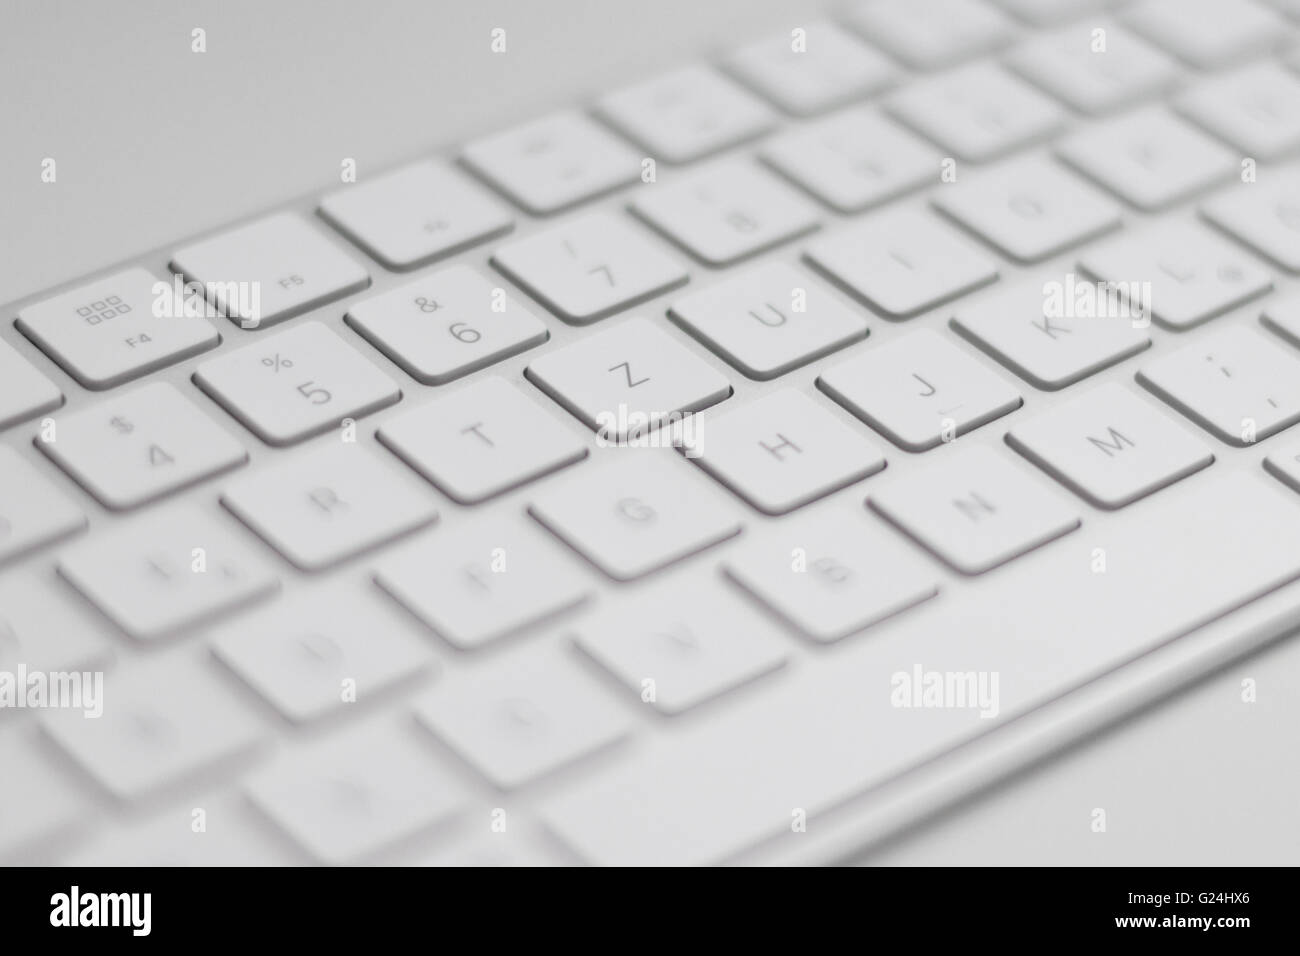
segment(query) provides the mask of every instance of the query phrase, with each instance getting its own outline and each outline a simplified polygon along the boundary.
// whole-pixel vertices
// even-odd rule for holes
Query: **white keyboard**
[[[174,245],[7,307],[0,333],[0,672],[104,672],[102,717],[71,708],[0,708],[0,863],[683,864],[832,861],[1287,631],[1300,616],[1300,416],[1300,7],[1280,0],[869,0],[626,88]],[[994,700],[899,698],[899,677],[928,672],[996,678]]]

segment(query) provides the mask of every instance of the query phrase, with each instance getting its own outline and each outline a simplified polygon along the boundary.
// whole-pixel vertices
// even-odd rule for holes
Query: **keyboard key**
[[[642,191],[631,207],[635,214],[707,265],[723,266],[772,247],[817,228],[817,210],[789,186],[743,161],[730,161],[671,184],[657,185]]]
[[[1026,263],[1041,260],[1119,226],[1120,208],[1096,190],[1040,157],[1012,162],[977,174],[935,193],[934,205],[1013,259]]]
[[[1210,465],[1215,457],[1205,443],[1120,385],[1105,384],[1027,421],[1019,422],[1006,436],[1007,443],[1093,505],[1109,509],[1120,508]]]
[[[465,147],[462,158],[464,163],[526,210],[537,215],[550,214],[640,179],[641,157],[610,133],[577,112],[560,112],[472,142]]]
[[[426,385],[441,385],[547,341],[549,334],[544,324],[516,299],[502,294],[475,270],[460,264],[404,284],[379,296],[352,305],[345,321],[410,375]]]
[[[1153,42],[1194,67],[1210,69],[1266,51],[1286,35],[1285,25],[1277,16],[1252,0],[1147,0],[1125,17],[1129,24]]]
[[[895,318],[911,317],[998,279],[996,263],[932,216],[919,210],[905,209],[885,212],[811,243],[805,256],[811,264],[877,311]]]
[[[860,354],[827,370],[816,380],[819,388],[906,451],[921,452],[938,446],[1018,408],[1023,402],[1017,390],[945,338],[928,329],[920,329]]]
[[[63,396],[60,390],[7,343],[0,339],[0,430],[45,412],[58,408],[63,403]]]
[[[278,583],[268,564],[225,524],[192,506],[176,506],[150,512],[126,524],[117,526],[64,551],[58,563],[59,573],[126,633],[141,640],[152,640],[170,635],[276,591]]]
[[[933,69],[989,52],[1001,45],[1010,35],[1011,22],[995,9],[975,0],[870,0],[848,10],[848,22],[878,46],[889,51],[910,66],[924,70]]]
[[[732,537],[742,530],[730,504],[698,477],[690,474],[688,464],[659,449],[629,449],[609,453],[609,460],[538,493],[529,511],[538,521],[614,579],[625,581],[641,577]]]
[[[602,118],[648,151],[652,158],[669,163],[685,163],[758,135],[769,127],[774,118],[769,108],[732,81],[708,68],[696,66],[683,68],[607,94],[597,102],[596,109]]]
[[[1262,323],[1295,345],[1300,346],[1300,295],[1293,295],[1270,301],[1261,317]]]
[[[687,282],[687,274],[677,263],[630,224],[607,213],[595,213],[561,224],[498,248],[491,263],[563,319],[574,324],[588,324]]]
[[[961,159],[972,162],[983,162],[1051,135],[1061,124],[1063,113],[1051,100],[994,64],[980,63],[912,83],[887,100],[887,109],[901,121]]]
[[[37,547],[70,535],[86,527],[86,516],[46,477],[10,448],[0,446],[0,564]]]
[[[732,391],[728,381],[700,358],[649,321],[638,316],[535,358],[524,371],[529,380],[607,441],[622,442],[631,437],[641,437],[684,414],[701,410],[726,399]]]
[[[1078,512],[1055,493],[986,446],[962,446],[902,479],[880,485],[870,496],[871,506],[961,573],[972,575],[987,571],[1079,527]]]
[[[206,831],[195,833],[193,807],[185,805],[186,801],[151,810],[144,818],[102,831],[87,845],[80,846],[70,857],[59,860],[62,867],[172,867],[262,867],[297,865],[301,860],[288,858],[280,841],[268,840],[265,821],[249,807],[241,794],[206,794],[200,798],[209,821],[220,820],[220,837],[210,839]]]
[[[758,510],[770,515],[784,514],[884,469],[885,460],[873,444],[809,397],[788,387],[719,414],[706,416],[694,449],[698,464]]]
[[[1241,324],[1216,330],[1192,343],[1154,360],[1139,371],[1138,381],[1227,444],[1243,447],[1266,438],[1300,421],[1300,359],[1285,345]]]
[[[1037,26],[1047,26],[1071,20],[1111,5],[1114,0],[996,0],[998,6],[1029,24]]]
[[[413,269],[509,231],[514,221],[508,209],[472,182],[438,164],[425,161],[340,189],[323,198],[318,211],[324,218],[387,268],[399,271]]]
[[[939,179],[941,157],[939,151],[892,122],[871,111],[859,108],[841,112],[818,122],[786,132],[764,143],[759,157],[830,207],[846,213],[858,212]]]
[[[212,305],[245,329],[269,326],[366,287],[371,282],[365,269],[324,235],[294,214],[279,213],[186,246],[175,253],[170,267],[190,281],[202,283]]]
[[[382,561],[374,577],[378,585],[449,643],[461,650],[469,650],[527,629],[566,612],[586,600],[591,590],[588,578],[533,526],[520,519],[495,516],[461,528],[431,533]]]
[[[168,382],[154,382],[115,396],[83,410],[57,418],[55,440],[35,442],[40,449],[105,506],[116,511],[133,508],[245,463],[249,457],[243,447]]]
[[[70,786],[66,772],[48,758],[37,735],[27,728],[0,734],[0,764],[7,769],[5,783],[0,789],[0,858],[7,867],[24,852],[41,850],[48,841],[73,834],[92,817],[90,803],[76,787]]]
[[[483,378],[455,392],[386,421],[377,434],[379,440],[445,494],[460,504],[476,504],[583,459],[588,453],[586,443],[511,384],[498,376]]]
[[[678,715],[784,666],[787,655],[781,632],[769,619],[707,579],[697,579],[686,584],[672,581],[585,618],[576,626],[575,641],[580,648],[599,663],[640,700],[666,715]]]
[[[221,497],[222,504],[297,567],[309,571],[322,570],[434,521],[438,514],[431,501],[405,474],[362,445],[341,443],[315,447],[286,461],[277,462],[231,483]]]
[[[214,326],[175,296],[172,285],[161,281],[145,269],[135,268],[113,274],[20,310],[15,325],[82,385],[92,389],[106,389],[217,346],[221,339]]]
[[[864,319],[800,270],[779,261],[755,266],[745,272],[673,302],[669,314],[677,322],[751,379],[770,380],[866,337],[868,330]]]
[[[193,381],[266,443],[282,447],[330,430],[348,419],[358,418],[399,401],[402,393],[395,383],[320,322],[310,320],[256,344],[225,354],[199,365]]]
[[[1264,159],[1276,158],[1300,146],[1300,80],[1275,63],[1261,63],[1207,81],[1195,87],[1179,101],[1178,108],[1187,116],[1220,138],[1244,151],[1248,156]]]
[[[1264,460],[1263,465],[1266,471],[1275,476],[1293,490],[1300,491],[1300,447],[1293,441],[1289,446],[1269,454]]]
[[[1288,271],[1300,273],[1300,167],[1291,167],[1284,170],[1277,170],[1262,182],[1237,184],[1207,201],[1202,207],[1202,214],[1218,227]]]
[[[12,672],[21,661],[32,672],[81,671],[102,666],[113,658],[111,647],[107,640],[106,628],[81,603],[74,600],[64,584],[52,573],[40,573],[26,569],[18,569],[0,578],[0,671]]]

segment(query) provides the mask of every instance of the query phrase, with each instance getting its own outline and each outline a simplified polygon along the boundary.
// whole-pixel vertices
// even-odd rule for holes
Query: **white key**
[[[228,353],[199,365],[193,380],[263,441],[276,446],[288,445],[334,428],[345,420],[358,418],[399,401],[402,392],[394,382],[322,323],[309,320],[256,344]]]
[[[964,161],[982,162],[1049,136],[1060,126],[1063,116],[1059,107],[1048,98],[998,66],[990,63],[980,63],[916,82],[890,97],[886,106],[894,116]]]
[[[1149,321],[1140,304],[1108,292],[1105,286],[1069,272],[1055,279],[1022,283],[990,297],[959,305],[951,322],[952,328],[1037,388],[1049,390],[1061,389],[1150,347]]]
[[[290,213],[279,213],[186,246],[175,253],[170,266],[187,280],[202,283],[213,306],[246,329],[269,326],[366,287],[370,280],[367,271],[340,247],[302,219]]]
[[[76,413],[57,417],[54,440],[36,442],[37,446],[105,506],[116,511],[133,508],[245,463],[248,457],[245,449],[170,383],[154,382],[115,396]]]
[[[423,384],[440,385],[547,341],[549,334],[544,324],[515,298],[505,296],[478,272],[464,265],[455,265],[351,306],[345,321],[404,370]]]
[[[478,664],[478,670],[463,669],[437,686],[419,704],[416,715],[425,725],[497,787],[511,790],[621,740],[628,732],[628,720],[601,689],[571,661],[546,648]]]
[[[376,434],[380,441],[449,497],[461,504],[476,504],[583,459],[588,453],[586,443],[513,385],[493,375],[386,421]]]
[[[547,841],[543,850],[542,841],[520,836],[514,828],[492,832],[482,828],[450,843],[441,842],[428,853],[422,855],[415,865],[425,867],[481,868],[486,867],[540,867],[558,865],[549,851],[551,841]]]
[[[1224,442],[1236,446],[1245,446],[1266,438],[1300,421],[1300,361],[1289,347],[1241,324],[1218,329],[1171,353],[1155,359],[1138,372],[1138,381]]]
[[[1295,491],[1300,491],[1300,448],[1293,440],[1290,445],[1269,454],[1263,461],[1264,468]]]
[[[1204,442],[1120,385],[1104,384],[1040,415],[1018,424],[1006,435],[1007,443],[1095,506],[1116,510],[1212,464],[1215,456]]]
[[[646,701],[662,714],[677,715],[784,666],[787,655],[783,635],[770,619],[705,578],[688,582],[670,581],[584,618],[575,628],[575,643],[604,667],[640,701]],[[647,701],[647,690],[654,692]]]
[[[583,115],[572,111],[552,114],[511,129],[472,142],[465,147],[461,160],[530,213],[541,215],[550,214],[639,179],[641,157],[621,141]]]
[[[577,606],[587,598],[591,589],[587,578],[534,527],[518,518],[492,517],[449,532],[435,531],[382,561],[374,577],[381,587],[444,639],[461,650],[469,650],[526,629]]]
[[[0,430],[60,406],[63,401],[63,395],[59,389],[6,342],[0,339]]]
[[[0,564],[29,550],[77,532],[86,526],[86,516],[60,491],[55,488],[50,480],[8,447],[0,446]]]
[[[1074,19],[1112,4],[1114,0],[996,0],[998,6],[1034,26],[1046,26]]]
[[[996,280],[999,274],[994,261],[932,216],[920,210],[906,209],[884,212],[810,244],[806,254],[808,261],[878,312],[897,318],[913,316]]]
[[[0,671],[12,672],[20,661],[31,671],[55,672],[84,670],[108,662],[113,656],[106,629],[52,572],[40,573],[26,569],[19,569],[0,577]]]
[[[506,232],[514,225],[508,209],[469,179],[433,162],[424,161],[340,189],[323,198],[318,211],[323,217],[388,268],[399,271],[412,269]]]
[[[432,655],[404,613],[371,593],[360,594],[333,586],[304,593],[211,631],[213,653],[289,720],[300,724],[348,711],[357,703],[364,705],[381,698],[385,690],[427,669]],[[349,689],[354,692],[350,699],[344,693]]]
[[[845,213],[857,212],[939,179],[941,155],[939,151],[896,124],[872,111],[856,107],[780,135],[763,144],[759,157],[825,203]]]
[[[1275,332],[1287,339],[1294,345],[1300,346],[1300,295],[1294,294],[1283,298],[1270,301],[1261,317],[1261,321]]]
[[[267,562],[226,524],[190,506],[176,506],[151,512],[65,550],[58,562],[59,573],[126,633],[143,641],[164,637],[273,592],[279,585]]]
[[[1023,402],[1017,390],[948,340],[928,329],[920,329],[860,354],[825,371],[816,382],[822,390],[902,448],[916,453],[938,446],[1018,408]]]
[[[1158,210],[1217,183],[1227,183],[1236,179],[1237,160],[1230,151],[1159,106],[1152,106],[1105,122],[1069,137],[1061,143],[1057,153],[1069,164],[1117,194],[1128,203],[1144,210]]]
[[[870,495],[870,505],[962,574],[974,575],[987,571],[1080,527],[1076,509],[1043,484],[986,446],[961,446],[902,479],[882,484]]]
[[[173,287],[142,268],[132,268],[95,281],[21,309],[15,325],[82,385],[92,389],[105,389],[212,348],[221,341],[215,327],[174,295]]]
[[[635,579],[726,540],[742,530],[730,503],[689,471],[691,465],[660,449],[627,449],[610,453],[610,459],[537,494],[529,510],[532,516],[611,577],[623,581]]]
[[[706,416],[693,448],[697,463],[760,511],[773,516],[786,513],[882,470],[886,461],[877,448],[860,432],[842,423],[829,410],[793,388],[784,388],[719,414]]]
[[[83,844],[68,858],[60,860],[60,865],[71,867],[238,867],[299,865],[302,861],[288,855],[279,841],[268,840],[265,819],[248,805],[242,794],[209,794],[215,798],[210,802],[206,793],[191,800],[153,809],[139,821],[133,818],[126,825],[102,829],[88,845]],[[184,804],[199,802],[209,821],[220,820],[220,839],[210,839],[206,830],[194,831],[194,807]]]
[[[848,22],[876,44],[915,68],[929,70],[991,51],[1000,45],[1010,34],[1011,22],[995,9],[975,0],[867,0],[848,11]]]
[[[760,134],[770,126],[774,118],[770,109],[731,80],[708,68],[695,66],[683,68],[607,94],[597,102],[596,109],[602,118],[647,150],[652,158],[671,163],[685,163]]]
[[[653,323],[638,316],[535,358],[524,372],[530,380],[607,441],[618,442],[647,433],[688,413],[698,411],[726,399],[732,391],[727,379]]]
[[[1178,107],[1184,114],[1225,141],[1239,147],[1249,157],[1267,159],[1276,158],[1300,146],[1300,80],[1275,63],[1267,62],[1258,64],[1203,82],[1180,99]]]
[[[1173,329],[1186,329],[1216,316],[1267,292],[1272,286],[1271,276],[1234,246],[1202,228],[1178,223],[1168,223],[1142,233],[1118,238],[1089,249],[1080,258],[1081,269],[1100,280],[1119,283],[1119,289],[1132,291],[1136,281],[1137,298],[1149,309],[1156,321]]]
[[[1120,226],[1120,210],[1113,202],[1093,188],[1045,160],[1037,157],[1009,163],[974,175],[936,193],[933,204],[1010,257],[1023,262],[1037,261]]]
[[[596,213],[572,220],[500,247],[491,258],[494,265],[567,322],[582,324],[593,322],[686,282],[688,274],[660,248],[629,223],[606,213]]]
[[[1147,0],[1126,16],[1127,22],[1153,42],[1193,66],[1208,69],[1267,50],[1286,34],[1286,27],[1281,19],[1253,0]]]
[[[744,47],[727,60],[725,65],[737,77],[789,113],[800,115],[815,114],[879,90],[894,79],[896,69],[887,58],[830,21],[818,20],[803,26],[802,46],[796,50],[790,31],[782,32]]]
[[[438,513],[431,500],[410,478],[370,449],[356,444],[339,442],[312,448],[288,460],[277,462],[231,483],[221,497],[223,504],[299,569],[319,571],[435,521]]]
[[[10,866],[10,855],[38,849],[48,840],[63,837],[74,831],[90,817],[91,804],[75,786],[71,786],[68,774],[49,759],[38,736],[27,728],[0,733],[0,765],[6,768],[5,785],[0,788],[0,859]]]
[[[772,379],[865,337],[869,331],[864,319],[803,272],[785,263],[774,261],[755,266],[745,272],[672,302],[670,316],[748,377],[761,380]]]
[[[1300,168],[1294,166],[1268,174],[1264,181],[1255,183],[1238,183],[1206,202],[1200,211],[1214,224],[1289,271],[1300,272]]]

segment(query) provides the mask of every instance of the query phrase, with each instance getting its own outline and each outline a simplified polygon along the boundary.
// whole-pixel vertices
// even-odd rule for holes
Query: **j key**
[[[1179,109],[1190,118],[1225,141],[1243,150],[1247,156],[1269,159],[1278,157],[1300,146],[1300,80],[1275,63],[1262,63],[1201,83],[1179,101]]]
[[[1300,272],[1300,167],[1293,166],[1275,170],[1260,183],[1238,183],[1206,202],[1202,207],[1202,214],[1214,224],[1289,271]]]
[[[0,671],[13,672],[17,664],[24,663],[30,671],[75,671],[102,664],[113,657],[107,638],[107,628],[80,602],[76,602],[64,583],[53,574],[19,569],[0,577]]]
[[[38,371],[7,343],[0,339],[0,430],[58,407],[63,403],[62,392],[51,381]]]
[[[976,0],[870,0],[858,4],[848,12],[849,23],[877,45],[892,52],[910,66],[924,70],[934,69],[993,50],[1009,37],[1012,25],[1009,20],[995,9]]]
[[[87,525],[85,515],[61,492],[54,487],[48,477],[37,470],[10,448],[0,445],[0,564],[29,550],[79,531]]]
[[[1209,69],[1265,51],[1287,33],[1283,21],[1254,0],[1145,0],[1125,18],[1128,23],[1154,43],[1195,67]]]

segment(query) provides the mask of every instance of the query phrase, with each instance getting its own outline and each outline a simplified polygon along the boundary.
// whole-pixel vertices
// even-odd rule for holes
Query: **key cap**
[[[1150,40],[1194,67],[1208,70],[1268,50],[1285,32],[1285,25],[1277,16],[1252,0],[1147,0],[1126,16],[1127,23]]]
[[[379,296],[353,305],[346,316],[347,323],[419,382],[438,386],[545,342],[550,336],[543,322],[526,309],[518,299],[509,297],[468,266],[456,265],[398,287]]]
[[[811,264],[875,310],[895,318],[911,317],[998,279],[997,264],[931,216],[914,208],[884,212],[810,244],[805,256]]]
[[[858,212],[936,180],[940,170],[940,151],[873,111],[857,108],[838,113],[818,122],[783,133],[764,143],[759,157],[830,207],[846,213]]]
[[[1206,230],[1179,223],[1167,223],[1137,235],[1122,236],[1088,250],[1080,257],[1080,268],[1098,280],[1119,283],[1119,289],[1129,296],[1135,291],[1158,323],[1179,331],[1211,319],[1270,290],[1273,281],[1266,272],[1232,246]]]
[[[0,446],[0,564],[35,548],[82,530],[86,525],[85,515],[60,491],[53,486],[49,479],[8,447]]]
[[[770,515],[782,515],[884,469],[885,459],[873,444],[804,394],[785,387],[734,409],[706,417],[693,447],[699,465],[758,510]]]
[[[775,117],[768,107],[731,80],[705,67],[695,66],[679,69],[607,94],[596,103],[596,110],[601,118],[647,150],[652,158],[671,163],[685,163],[759,135],[771,125]]]
[[[133,267],[21,309],[16,320],[17,327],[82,385],[92,389],[106,389],[215,347],[222,340],[216,329],[183,297],[176,297],[174,285],[163,282],[145,269]]]
[[[154,382],[115,396],[76,413],[57,417],[54,441],[37,441],[35,445],[105,506],[113,510],[131,509],[243,464],[249,459],[244,448],[168,382]]]
[[[265,820],[239,795],[202,794],[195,797],[211,822],[220,819],[220,831],[194,831],[194,807],[174,804],[151,810],[145,819],[115,827],[60,861],[60,865],[70,867],[189,867],[262,867],[299,865],[302,861],[294,857],[277,841],[268,840]],[[209,838],[208,832],[219,833],[219,838]]]
[[[476,504],[581,460],[588,454],[586,444],[519,390],[498,376],[480,379],[462,389],[385,422],[377,434],[379,440],[445,494],[460,504]]]
[[[1217,183],[1226,183],[1236,178],[1237,160],[1228,150],[1157,105],[1127,114],[1066,138],[1057,150],[1064,161],[1140,209],[1151,211],[1161,209]]]
[[[960,159],[972,162],[983,162],[1047,137],[1058,129],[1063,119],[1062,111],[1050,99],[994,64],[978,63],[913,83],[888,98],[886,107],[890,113],[922,135],[934,141]]]
[[[1270,453],[1263,461],[1264,469],[1295,491],[1300,491],[1300,449],[1293,440],[1290,445],[1282,449]]]
[[[316,447],[291,459],[275,463],[231,483],[221,497],[221,503],[299,569],[317,572],[428,524],[438,517],[432,502],[408,477],[367,449],[354,444],[340,443]]]
[[[1009,37],[1011,23],[993,7],[969,0],[871,0],[848,10],[848,23],[881,48],[887,50],[913,68],[930,70],[995,50]]]
[[[1197,86],[1178,101],[1180,111],[1212,133],[1254,158],[1271,159],[1292,151],[1300,144],[1300,80],[1275,63],[1265,62],[1216,77]]]
[[[456,840],[450,845],[441,842],[428,853],[421,856],[415,865],[425,867],[475,867],[538,867],[558,865],[552,853],[543,851],[536,841],[520,838],[513,828],[505,831],[488,832],[480,828],[471,835]]]
[[[790,187],[743,161],[729,161],[674,183],[643,191],[631,206],[635,214],[704,263],[722,267],[816,229],[817,210]]]
[[[1074,19],[1110,5],[1112,0],[995,0],[998,6],[1024,21],[1035,26],[1046,26]]]
[[[508,209],[468,179],[432,162],[424,161],[340,189],[323,198],[318,213],[387,268],[397,271],[411,270],[510,231],[514,221]]]
[[[127,634],[142,641],[165,637],[274,592],[279,585],[268,564],[225,524],[190,506],[180,505],[153,511],[65,550],[58,561],[59,573]]]
[[[796,115],[812,115],[877,91],[893,80],[896,70],[888,59],[830,21],[818,20],[803,27],[797,37],[790,32],[782,32],[745,46],[728,59],[725,66],[735,76],[787,112]]]
[[[537,494],[528,510],[535,519],[615,580],[635,579],[703,550],[737,534],[742,529],[730,505],[718,493],[687,474],[687,463],[673,460],[676,456],[656,449],[631,449],[609,454],[610,459]]]
[[[203,283],[209,302],[223,314],[247,329],[264,328],[369,286],[370,279],[367,271],[334,243],[294,214],[279,213],[183,247],[174,254],[170,267],[189,281]]]
[[[0,733],[0,764],[7,768],[5,784],[0,790],[0,859],[8,865],[22,853],[39,849],[49,841],[75,832],[90,816],[91,804],[75,787],[69,785],[69,776],[57,768],[41,746],[42,742],[28,727]]]
[[[1010,257],[1022,262],[1035,262],[1120,226],[1120,209],[1098,191],[1046,161],[1037,157],[1010,163],[975,175],[935,194],[934,205]]]
[[[523,208],[537,216],[553,213],[640,179],[640,156],[617,138],[577,112],[559,112],[534,120],[512,129],[476,140],[466,146],[461,158],[464,163]]]
[[[223,354],[198,366],[193,381],[264,442],[277,446],[293,444],[397,402],[402,393],[396,384],[320,322],[309,320],[257,344]]]
[[[561,224],[498,248],[491,263],[568,323],[588,324],[687,282],[687,273],[629,223],[605,213],[595,213]]]
[[[1080,527],[1077,511],[1041,482],[1033,479],[985,446],[961,447],[902,480],[880,485],[868,499],[873,508],[959,572],[970,575],[983,573]]]
[[[1062,389],[1150,347],[1149,320],[1143,304],[1103,285],[1070,272],[1044,282],[1035,281],[1019,284],[991,297],[960,305],[950,322],[951,328],[1040,390]]]
[[[577,625],[574,641],[582,650],[606,669],[640,701],[650,704],[659,712],[673,717],[781,668],[787,659],[784,639],[771,620],[706,579],[697,579],[682,587],[683,582],[664,582],[651,591],[587,617]]]
[[[1006,437],[1008,444],[1093,505],[1117,510],[1212,464],[1214,456],[1206,444],[1124,388],[1110,382],[1011,428]]]
[[[472,650],[560,615],[585,601],[591,592],[589,581],[533,527],[517,519],[492,517],[461,528],[427,535],[382,561],[374,577],[379,586],[444,639],[460,650]]]
[[[826,506],[808,516],[773,526],[741,549],[734,549],[723,566],[726,576],[748,595],[810,640],[826,643],[841,640],[933,597],[937,592],[937,572],[877,519],[854,509]]]
[[[1023,400],[1014,388],[942,336],[922,328],[832,367],[819,377],[816,385],[846,408],[906,451],[921,452],[938,446],[1018,408]]]
[[[1300,168],[1293,167],[1278,171],[1263,182],[1246,184],[1239,183],[1207,201],[1201,208],[1202,214],[1215,225],[1288,271],[1300,273]]]
[[[416,708],[419,720],[494,785],[504,790],[514,789],[618,742],[628,733],[628,722],[623,713],[589,677],[549,649],[532,649],[474,670],[464,669],[429,693]]]
[[[1137,372],[1139,382],[1228,445],[1245,446],[1266,438],[1300,421],[1300,360],[1286,347],[1241,324],[1215,330],[1192,343],[1152,361]]]
[[[0,430],[60,406],[63,402],[63,396],[59,388],[38,371],[7,343],[0,339]]]
[[[39,573],[30,569],[17,569],[0,578],[0,671],[12,672],[19,663],[25,664],[30,672],[41,671],[48,673],[102,668],[114,656],[106,639],[106,630],[52,573]]]
[[[1300,345],[1300,295],[1292,295],[1270,301],[1261,317],[1262,323],[1295,345]]]
[[[803,272],[784,263],[772,261],[753,267],[745,272],[673,302],[668,315],[748,377],[763,380],[775,378],[867,336],[867,322]]]
[[[731,387],[723,376],[648,320],[637,317],[537,357],[524,371],[528,379],[586,425],[597,431],[600,441],[618,443],[644,436],[661,426],[679,421],[680,417],[723,401],[731,394]]]

